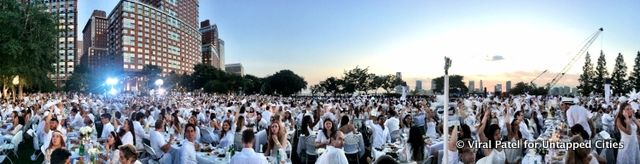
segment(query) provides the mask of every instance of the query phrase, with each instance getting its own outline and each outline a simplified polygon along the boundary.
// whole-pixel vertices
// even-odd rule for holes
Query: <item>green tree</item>
[[[406,82],[399,78],[399,77],[389,74],[391,75],[387,75],[381,76],[382,85],[380,86],[387,92],[385,93],[390,94],[396,87],[401,86],[406,86]]]
[[[307,87],[307,82],[301,77],[293,72],[289,70],[282,70],[268,77],[267,77],[264,84],[267,94],[272,94],[274,93],[283,95],[288,96],[296,93]]]
[[[460,75],[450,75],[449,78],[449,89],[452,90],[456,89],[457,88],[461,89],[462,93],[463,94],[467,93],[468,89],[463,80],[464,77]],[[440,76],[440,77],[434,79],[435,85],[435,91],[433,92],[443,93],[444,83],[444,76]]]
[[[262,93],[262,90],[261,90],[263,83],[263,79],[252,75],[247,74],[247,75],[244,76],[244,80],[243,91],[245,94],[258,94]]]
[[[177,74],[175,71],[172,71],[168,74],[167,74],[164,86],[168,88],[173,88],[178,90],[182,87],[181,84],[181,79],[186,78],[182,76],[184,75]]]
[[[608,79],[608,74],[609,76],[606,66],[605,56],[602,50],[597,61],[596,71],[596,75],[594,81],[594,88],[595,86],[594,92],[599,94],[603,94],[604,92],[604,84],[607,77]]]
[[[337,94],[342,93],[342,80],[339,79],[335,77],[330,77],[325,80],[320,82],[319,85],[319,86],[323,88],[322,90],[324,90],[333,96],[334,96]]]
[[[640,51],[638,51],[635,59],[633,69],[629,78],[629,86],[631,89],[635,89],[636,91],[640,91]]]
[[[619,53],[616,59],[614,68],[613,70],[611,82],[612,84],[613,93],[617,95],[623,95],[627,93],[628,91],[627,83],[626,78],[627,74],[626,72],[627,68],[623,57],[621,53]]]
[[[58,30],[56,28],[58,23],[56,18],[51,14],[44,12],[44,8],[33,3],[21,3],[15,0],[0,0],[0,32],[0,70],[0,78],[4,93],[6,93],[7,88],[12,86],[11,81],[18,74],[20,78],[18,88],[22,89],[25,86],[27,90],[38,91],[50,91],[53,83],[48,79],[47,75],[55,70],[52,64],[56,62],[57,53],[56,51]]]
[[[210,65],[203,64],[199,64],[194,67],[194,72],[192,73],[188,79],[186,79],[185,84],[189,90],[203,89],[205,85],[206,84],[210,81],[214,80],[215,79],[220,79],[225,73],[221,71]]]
[[[146,85],[143,87],[150,88],[154,88],[154,82],[161,77],[162,70],[159,66],[155,65],[151,65],[147,64],[148,65],[144,65],[144,66],[141,72],[140,72],[144,80],[143,80]]]
[[[376,75],[373,80],[370,86],[372,90],[374,90],[375,93],[377,93],[377,90],[382,87],[385,82],[386,78],[386,76],[382,76]]]
[[[320,94],[325,92],[324,88],[319,84],[315,84],[317,85],[312,85],[310,88],[310,89],[312,96],[315,96],[316,94]]]
[[[580,85],[576,87],[581,90],[581,94],[584,95],[589,95],[594,89],[594,76],[593,66],[591,63],[590,53],[589,55],[588,51],[585,58],[585,64],[583,67],[583,72],[580,76],[579,81]]]
[[[89,92],[92,87],[91,85],[91,81],[92,79],[90,77],[92,74],[87,66],[82,64],[75,67],[75,71],[70,78],[66,81],[65,86],[65,91],[70,92],[80,92],[84,93]]]
[[[357,91],[368,93],[368,89],[369,90],[373,89],[371,85],[375,77],[375,74],[372,74],[368,73],[368,68],[361,68],[357,67],[353,69],[348,71],[345,71],[344,76],[344,80],[347,92],[350,93]]]

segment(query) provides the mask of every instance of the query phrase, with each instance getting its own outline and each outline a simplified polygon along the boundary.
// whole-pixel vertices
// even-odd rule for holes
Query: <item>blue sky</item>
[[[405,80],[412,86],[417,79],[426,81],[424,87],[429,88],[428,79],[442,75],[443,56],[449,56],[454,60],[450,73],[465,75],[466,80],[484,80],[485,85],[490,91],[495,83],[528,81],[544,70],[551,72],[542,76],[536,83],[547,83],[575,54],[587,38],[600,27],[606,29],[589,50],[595,63],[600,50],[604,50],[610,72],[613,68],[614,60],[618,53],[623,53],[628,69],[632,67],[636,53],[640,48],[640,1],[597,1],[593,0],[579,1],[555,1],[551,0],[533,1],[439,1],[409,0],[389,1],[383,0],[319,1],[269,0],[256,1],[240,0],[200,0],[200,20],[209,19],[218,25],[220,35],[225,41],[226,63],[243,63],[246,73],[261,76],[266,76],[282,69],[290,69],[306,78],[310,85],[331,76],[341,76],[343,71],[357,66],[368,67],[375,74],[391,74],[402,72]],[[99,1],[80,0],[79,5],[79,30],[83,28],[93,9],[100,9],[109,12],[119,2],[115,0]],[[584,61],[582,56],[560,83],[566,85],[575,86]]]

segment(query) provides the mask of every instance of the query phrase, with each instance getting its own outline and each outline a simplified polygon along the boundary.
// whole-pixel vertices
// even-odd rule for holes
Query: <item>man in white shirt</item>
[[[170,152],[174,139],[173,137],[169,138],[169,142],[165,141],[165,138],[163,134],[164,132],[164,128],[156,128],[156,130],[151,132],[150,133],[150,141],[151,147],[154,151],[156,156],[152,158],[155,159],[160,163],[171,163],[172,161],[171,153]],[[155,127],[164,127],[164,121],[162,120],[157,120],[155,123]]]
[[[374,148],[381,149],[383,144],[388,140],[389,140],[389,130],[384,128],[383,123],[385,122],[384,115],[379,115],[375,122],[371,121],[367,121],[367,126],[369,126],[373,131],[373,138],[372,147]]]
[[[399,129],[399,126],[400,122],[398,118],[396,118],[396,112],[394,110],[390,110],[389,112],[390,118],[385,121],[385,124],[384,122],[385,127],[389,129],[389,130],[387,131],[392,132]]]
[[[243,131],[242,136],[243,149],[232,157],[230,161],[231,164],[267,164],[268,162],[265,156],[260,154],[256,153],[253,148],[252,148],[255,141],[255,138],[253,130],[249,129]]]
[[[317,160],[316,164],[347,164],[349,163],[346,157],[345,153],[342,148],[343,146],[344,138],[344,134],[340,131],[338,131],[332,135],[330,140],[330,145],[327,146],[326,152],[321,155]]]
[[[267,123],[268,124],[270,124],[271,116],[272,114],[271,109],[275,107],[269,106],[268,106],[266,110],[265,110],[261,113],[262,117]]]
[[[144,148],[142,142],[143,144],[143,138],[145,139],[149,139],[149,134],[145,132],[144,128],[141,123],[141,122],[139,121],[144,120],[144,114],[140,112],[135,114],[135,118],[133,122],[132,121],[133,126],[133,130],[135,130],[136,139],[135,144],[136,142],[136,148],[141,149],[143,149]]]
[[[256,113],[256,124],[257,128],[256,131],[260,131],[264,129],[267,129],[268,125],[269,125],[267,121],[263,118],[261,113]]]
[[[185,127],[185,138],[187,139],[182,145],[180,155],[181,158],[180,163],[185,164],[194,164],[198,163],[196,156],[196,147],[197,143],[195,142],[196,134],[195,128],[196,126],[192,124],[187,124]]]
[[[101,121],[103,125],[102,134],[101,132],[100,139],[106,140],[108,137],[109,133],[115,130],[114,126],[110,123],[111,117],[111,115],[107,113],[101,115]]]
[[[70,125],[71,125],[71,127],[79,128],[83,126],[84,126],[84,120],[81,115],[77,108],[73,108],[71,111],[72,121]]]
[[[591,128],[590,124],[591,112],[587,110],[583,107],[578,105],[574,105],[573,100],[574,99],[568,98],[563,98],[561,106],[561,109],[566,112],[567,123],[568,127],[572,127],[576,124],[580,124],[588,134],[590,137],[591,135]]]

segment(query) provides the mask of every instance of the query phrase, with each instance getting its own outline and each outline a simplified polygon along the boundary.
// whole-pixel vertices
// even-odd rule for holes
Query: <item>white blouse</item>
[[[122,144],[125,145],[129,144],[133,145],[134,143],[133,136],[131,132],[126,132],[121,138]]]

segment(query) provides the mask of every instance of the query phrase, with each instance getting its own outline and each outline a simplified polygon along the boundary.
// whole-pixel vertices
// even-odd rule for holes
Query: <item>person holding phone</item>
[[[631,107],[628,103],[624,102],[620,106],[621,111],[617,114],[616,118],[615,123],[616,128],[620,131],[620,142],[624,144],[624,148],[618,150],[618,153],[616,163],[640,163],[640,151],[638,139],[638,126],[640,126],[640,121],[633,117],[633,111]]]

